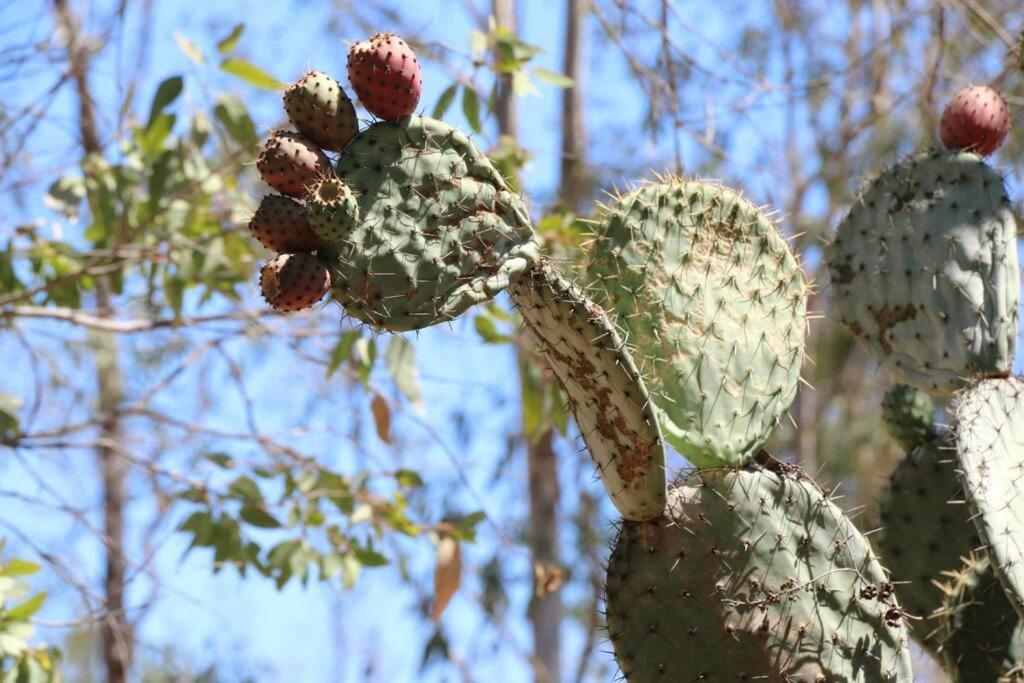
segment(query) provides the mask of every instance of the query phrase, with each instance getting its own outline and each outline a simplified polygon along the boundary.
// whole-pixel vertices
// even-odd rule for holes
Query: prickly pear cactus
[[[318,239],[328,244],[341,244],[355,228],[360,218],[360,213],[358,203],[348,186],[335,176],[321,180],[311,186],[307,201],[307,208],[311,229]]]
[[[263,198],[249,224],[250,233],[266,248],[280,253],[303,252],[312,252],[318,248],[319,240],[311,228],[305,205],[282,195],[268,195]]]
[[[970,556],[958,571],[953,573],[945,587],[945,597],[942,609],[938,616],[940,623],[941,650],[946,668],[954,683],[972,683],[986,681],[1005,683],[1024,681],[1024,621],[1016,612],[1005,594],[988,557]]]
[[[332,275],[333,293],[349,314],[377,328],[398,331],[418,329],[452,319],[474,304],[490,299],[523,274],[538,259],[538,250],[525,206],[489,161],[465,135],[444,123],[429,118],[409,117],[398,123],[381,122],[367,128],[351,141],[337,163],[337,174],[357,198],[360,221],[344,239],[327,243],[322,251]]]
[[[285,90],[283,97],[284,107],[291,123],[305,136],[323,149],[340,152],[358,132],[358,121],[352,102],[340,84],[327,73],[311,70],[298,81]]]
[[[664,510],[666,482],[664,454],[656,417],[643,381],[617,330],[604,311],[586,296],[578,287],[547,264],[541,264],[511,287],[509,291],[523,318],[526,328],[531,331],[568,399],[570,408],[612,501],[626,520],[645,520],[660,516]]]
[[[900,380],[935,394],[945,394],[963,386],[967,378],[1009,375],[1016,342],[1020,278],[1016,242],[1016,221],[1001,177],[973,153],[942,151],[918,154],[885,171],[866,188],[847,214],[826,254],[836,303],[844,322],[881,364],[894,372]]]
[[[889,433],[906,451],[910,451],[919,445],[933,439],[936,435],[934,412],[935,408],[933,399],[926,393],[914,387],[900,384],[894,386],[887,391],[883,399],[882,416]]]
[[[793,682],[840,681],[869,683],[912,680],[906,630],[887,575],[875,559],[867,541],[814,484],[794,470],[781,474],[750,465],[741,470],[710,470],[693,472],[671,489],[664,517],[643,523],[624,522],[609,563],[607,583],[607,624],[617,661],[628,681],[758,681]]]
[[[668,441],[699,468],[743,464],[761,447],[794,398],[803,357],[807,287],[801,269],[774,225],[762,212],[731,189],[707,183],[669,179],[632,191],[606,210],[590,252],[587,273],[601,300],[625,329],[660,416],[661,429]]]
[[[958,425],[956,443],[960,469],[966,494],[975,513],[974,519],[996,571],[1017,611],[1024,616],[1024,381],[1012,378],[985,380],[965,391],[960,398],[956,411]]]
[[[961,568],[962,560],[981,545],[957,472],[958,462],[950,434],[924,442],[908,453],[892,474],[879,506],[881,527],[877,546],[880,559],[889,570],[900,603],[905,610],[916,618],[910,621],[915,637],[932,652],[937,652],[941,644],[935,621],[928,617],[943,606],[944,592],[938,585],[947,580],[947,575]]]
[[[279,130],[272,133],[257,161],[257,167],[264,181],[278,191],[284,194],[301,199],[307,195],[309,186],[318,179],[330,175],[331,169],[330,162],[319,147],[305,137],[293,132]]]

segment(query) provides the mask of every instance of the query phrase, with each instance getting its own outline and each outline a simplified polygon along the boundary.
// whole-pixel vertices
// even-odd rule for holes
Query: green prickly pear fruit
[[[623,522],[609,562],[606,595],[606,621],[617,662],[627,680],[648,683],[652,681],[752,681],[795,682],[837,681],[869,683],[912,680],[907,631],[889,580],[864,537],[799,469],[784,465],[779,473],[751,465],[739,470],[694,471],[670,490],[664,516],[648,522]]]
[[[1024,681],[1024,621],[1016,612],[1005,594],[988,557],[969,556],[958,572],[951,572],[950,579],[944,587],[946,595],[942,610],[936,616],[940,621],[941,651],[946,668],[951,674],[953,683],[972,683],[986,681],[1005,683]]]
[[[288,131],[275,131],[267,141],[263,151],[257,161],[257,167],[263,180],[280,192],[300,199],[305,197],[311,184],[319,178],[329,175],[331,171],[330,162],[321,150],[312,142],[299,134]]]
[[[879,506],[881,527],[877,546],[880,558],[890,572],[900,605],[916,618],[910,621],[914,637],[932,652],[937,653],[942,645],[934,621],[927,617],[942,607],[944,596],[941,586],[948,574],[957,570],[965,557],[981,545],[957,472],[958,465],[949,433],[922,443],[908,453],[893,472]]]
[[[702,182],[666,179],[631,192],[606,209],[588,255],[587,272],[598,299],[627,333],[657,410],[664,439],[698,467],[737,466],[753,458],[788,409],[796,393],[804,350],[807,286],[799,264],[769,218],[734,190]]]
[[[579,287],[545,263],[541,263],[508,289],[512,298],[568,399],[568,404],[612,502],[626,519],[637,521],[659,517],[664,510],[666,481],[664,452],[656,416],[643,380],[621,336],[604,311],[585,295]]]
[[[465,135],[445,123],[428,118],[408,117],[397,123],[380,122],[360,132],[337,161],[337,175],[356,195],[360,220],[342,241],[330,245],[332,253],[326,262],[331,272],[334,296],[350,315],[378,329],[403,332],[449,321],[473,305],[488,300],[524,274],[540,256],[525,205],[490,162]]]
[[[892,387],[885,394],[882,405],[882,417],[891,436],[908,452],[921,444],[936,437],[934,413],[935,407],[933,399],[926,393],[914,387],[900,384]]]
[[[280,255],[270,260],[260,271],[260,287],[265,300],[276,310],[287,312],[302,310],[314,306],[330,289],[330,279],[326,268],[314,255],[302,253]]]
[[[319,180],[311,187],[307,200],[308,213],[313,232],[327,244],[336,245],[342,243],[353,230],[359,221],[359,206],[348,185],[332,175],[332,177]]]
[[[944,146],[948,149],[972,151],[983,157],[990,155],[1001,145],[1010,127],[1010,121],[1007,104],[998,91],[986,86],[969,86],[958,91],[943,112],[940,124],[940,136]]]
[[[422,90],[422,83],[420,65],[411,47],[401,37],[388,33],[377,33],[371,39],[352,45],[348,55],[348,73],[349,79],[359,99],[371,114],[385,120],[395,121],[414,112],[419,101]]]
[[[250,233],[266,248],[280,253],[307,252],[315,251],[319,244],[316,234],[312,231],[305,207],[300,203],[281,195],[269,195],[264,197],[249,224]]]
[[[1016,343],[1020,277],[1016,241],[1016,220],[1001,176],[972,153],[940,151],[916,155],[890,168],[869,184],[851,208],[826,252],[835,301],[845,324],[875,358],[903,382],[937,395],[950,393],[976,377],[1008,376]]]
[[[339,153],[358,132],[358,121],[353,104],[339,83],[326,73],[317,71],[310,71],[286,90],[283,96],[284,107],[292,124],[306,137],[322,148]]]

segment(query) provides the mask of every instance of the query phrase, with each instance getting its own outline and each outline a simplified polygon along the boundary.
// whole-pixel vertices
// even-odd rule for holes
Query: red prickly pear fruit
[[[352,101],[338,82],[324,72],[310,71],[285,91],[283,96],[284,106],[290,121],[302,134],[324,149],[340,153],[348,143],[358,132],[358,121]]]
[[[262,245],[271,250],[282,253],[315,251],[319,246],[319,240],[310,225],[305,206],[295,200],[279,195],[269,195],[264,197],[249,224],[249,231]]]
[[[413,113],[419,101],[422,89],[421,70],[413,50],[398,36],[388,33],[377,33],[371,39],[352,45],[348,55],[348,73],[350,81],[359,99],[371,114],[385,120],[396,120]]]
[[[260,275],[260,286],[264,298],[274,309],[285,312],[299,311],[314,306],[330,290],[330,277],[326,268],[315,256],[305,253],[280,254],[262,267]]]
[[[962,149],[971,151],[981,156],[988,156],[998,148],[1004,139],[1010,127],[1007,104],[998,92],[988,86],[969,86],[959,91],[945,108],[941,117],[940,134],[943,145],[949,149]]]
[[[283,194],[298,198],[304,198],[308,192],[308,188],[314,181],[331,173],[330,162],[324,153],[312,142],[299,134],[288,131],[275,131],[267,141],[263,151],[257,161],[257,167],[264,181]]]

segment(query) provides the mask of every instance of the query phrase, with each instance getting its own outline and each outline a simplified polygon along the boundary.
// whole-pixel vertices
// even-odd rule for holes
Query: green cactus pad
[[[899,384],[889,389],[884,396],[882,406],[882,416],[889,433],[907,452],[920,445],[936,437],[934,413],[935,409],[934,402],[929,394],[908,385]]]
[[[660,416],[661,429],[667,441],[698,467],[741,465],[757,452],[794,399],[803,357],[807,287],[801,269],[777,229],[763,213],[731,189],[701,182],[667,180],[632,191],[606,210],[589,255],[587,270],[601,301],[626,330]]]
[[[444,123],[428,118],[410,117],[396,123],[382,121],[364,130],[351,141],[337,163],[337,175],[351,188],[359,204],[361,220],[344,240],[329,243],[323,252],[332,276],[333,294],[350,315],[374,327],[394,331],[412,330],[451,320],[471,306],[492,298],[525,272],[539,255],[525,206],[487,159],[465,135]]]
[[[607,624],[618,663],[627,680],[645,683],[652,681],[835,681],[871,683],[912,680],[907,631],[884,570],[875,559],[867,541],[813,483],[793,467],[776,473],[750,465],[740,470],[694,471],[670,490],[664,517],[641,523],[624,522],[609,562],[607,585]]]
[[[1024,623],[1007,598],[988,557],[970,557],[958,572],[954,572],[946,587],[946,597],[940,614],[943,661],[954,683],[972,683],[994,681],[1004,683],[1024,681]]]
[[[975,522],[1005,589],[1018,612],[1024,616],[1024,381],[1012,378],[984,380],[964,392],[957,405],[957,449],[961,475],[967,496],[975,513]]]
[[[976,155],[965,152],[943,151],[918,154],[884,172],[865,189],[840,225],[835,239],[826,252],[835,300],[844,322],[879,363],[893,371],[899,380],[938,395],[947,394],[963,386],[967,378],[1009,375],[1016,341],[1020,279],[1016,242],[1016,222],[1002,178]]]
[[[604,311],[586,296],[578,287],[547,264],[540,264],[510,288],[510,294],[568,398],[570,408],[611,499],[625,519],[644,520],[660,516],[665,508],[666,482],[664,453],[656,418],[644,383],[618,332]]]
[[[879,506],[881,528],[877,547],[880,559],[889,570],[901,605],[910,614],[917,618],[910,621],[914,635],[926,647],[936,654],[941,643],[934,620],[928,618],[943,605],[944,593],[935,582],[941,583],[962,566],[962,559],[981,546],[958,475],[956,454],[948,436],[921,444],[910,452],[894,471]]]

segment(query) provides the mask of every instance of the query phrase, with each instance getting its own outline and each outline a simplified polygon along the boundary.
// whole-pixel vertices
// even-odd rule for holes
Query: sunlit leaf
[[[404,396],[418,408],[422,408],[421,393],[415,358],[415,350],[412,344],[403,337],[393,335],[385,352],[385,360],[390,375],[399,391]]]
[[[7,392],[0,392],[0,439],[10,440],[18,436],[19,430],[19,422],[18,415],[23,404],[21,397]]]
[[[218,50],[222,55],[226,55],[232,52],[235,48],[245,28],[245,23],[240,23],[235,25],[230,33],[224,38],[218,42],[217,46]]]
[[[186,37],[176,32],[174,32],[173,37],[179,48],[189,59],[199,65],[205,64],[205,58],[202,52],[198,46]]]
[[[237,77],[256,87],[269,90],[281,90],[285,85],[260,68],[244,60],[237,58],[230,58],[223,61],[220,66],[221,70]]]
[[[479,103],[479,99],[475,90],[468,86],[463,86],[462,91],[462,109],[467,121],[474,131],[480,132],[482,128],[480,118]]]
[[[541,82],[559,88],[568,88],[574,85],[574,80],[561,73],[551,70],[535,66],[532,70],[534,76]]]
[[[396,471],[395,478],[400,487],[407,488],[418,488],[423,486],[424,484],[422,477],[416,471],[405,469]]]
[[[16,558],[10,560],[8,564],[0,568],[0,575],[7,576],[23,576],[37,573],[42,568],[39,564]]]
[[[238,143],[244,146],[251,146],[257,141],[257,135],[255,125],[245,105],[239,98],[229,95],[225,95],[218,98],[214,110],[214,114],[217,119],[224,127],[230,137]]]
[[[28,600],[6,611],[4,617],[9,620],[26,620],[30,618],[40,609],[46,598],[46,592],[44,591],[34,596]]]

